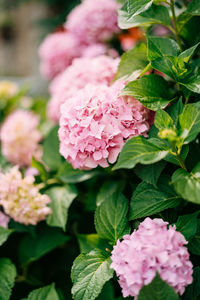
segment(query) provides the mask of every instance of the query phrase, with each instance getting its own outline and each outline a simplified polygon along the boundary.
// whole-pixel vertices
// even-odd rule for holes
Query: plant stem
[[[174,28],[174,33],[178,44],[182,52],[182,47],[180,38],[178,32],[177,24],[177,20],[174,7],[174,1],[172,0],[170,0],[170,5],[172,13],[173,22]]]
[[[177,150],[176,146],[172,144],[171,144],[173,148],[177,158],[179,162],[181,167],[186,171],[187,171],[187,169],[184,162],[181,157]]]

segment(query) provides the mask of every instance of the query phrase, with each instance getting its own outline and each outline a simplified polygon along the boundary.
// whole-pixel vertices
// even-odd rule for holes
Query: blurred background
[[[78,0],[0,0],[0,79],[13,79],[19,83],[24,82],[28,85],[33,86],[34,90],[42,89],[42,85],[40,80],[39,69],[38,47],[45,35],[48,33],[58,30],[65,20],[67,15],[73,7],[81,2]]]

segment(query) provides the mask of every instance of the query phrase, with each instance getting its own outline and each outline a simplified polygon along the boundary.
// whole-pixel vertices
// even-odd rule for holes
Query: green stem
[[[143,70],[140,74],[139,77],[141,77],[142,76],[152,68],[151,65],[151,63],[149,63]]]
[[[174,33],[178,44],[182,52],[182,47],[180,38],[178,32],[177,24],[177,20],[174,7],[174,1],[172,0],[170,0],[170,5],[172,13],[173,22],[174,28]]]
[[[177,150],[176,146],[172,144],[171,144],[173,148],[177,158],[179,162],[181,167],[186,171],[187,171],[187,170],[186,166],[179,153]]]

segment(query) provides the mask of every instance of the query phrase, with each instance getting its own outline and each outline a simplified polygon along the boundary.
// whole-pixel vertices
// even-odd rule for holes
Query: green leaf
[[[144,182],[143,182],[139,184],[134,192],[131,200],[130,207],[129,219],[132,220],[152,215],[156,214],[166,209],[175,207],[179,205],[180,203],[180,198],[175,194],[165,192],[162,191],[158,188],[156,188]]]
[[[173,288],[169,286],[166,282],[162,280],[158,274],[157,274],[153,280],[149,285],[143,287],[140,292],[138,298],[138,300],[178,300],[179,298],[177,294],[175,292]]]
[[[118,70],[116,74],[115,79],[119,79],[120,78],[124,80],[133,80],[137,78],[148,63],[147,56],[147,50],[146,45],[144,43],[136,45],[133,49],[132,49],[126,52],[122,55]]]
[[[15,278],[17,274],[16,269],[13,263],[7,258],[0,258],[0,299],[3,300],[9,300],[11,295],[12,290],[13,286],[14,288]]]
[[[57,126],[52,129],[47,137],[44,141],[43,146],[43,156],[42,158],[45,164],[53,170],[57,170],[60,166],[62,162],[60,152],[59,154],[59,149],[58,130],[58,126]]]
[[[119,11],[118,14],[119,18],[118,19],[118,24],[121,29],[126,29],[134,26],[134,17],[135,17],[145,11],[152,5],[153,1],[154,0],[137,0],[133,1],[131,0],[127,0],[126,2]],[[133,23],[132,21],[133,19]]]
[[[189,242],[188,247],[190,252],[196,255],[200,255],[200,219],[198,219],[197,222],[197,230],[195,235]]]
[[[200,192],[200,161],[192,171],[193,172],[189,173],[183,169],[179,169],[175,171],[172,177],[172,182],[177,193],[178,194],[184,199],[191,202],[198,204],[200,204],[200,196],[199,198]]]
[[[109,282],[107,282],[103,288],[100,295],[98,296],[97,300],[116,300],[116,298],[114,296],[114,289],[111,283]]]
[[[119,13],[118,24],[120,28],[125,29],[138,26],[149,26],[155,24],[159,24],[170,25],[170,18],[168,9],[165,7],[152,4],[152,5],[148,10],[128,19],[126,13],[125,13],[120,10]]]
[[[175,59],[175,57],[171,56],[162,56],[164,57],[160,57],[152,61],[151,62],[151,66],[155,69],[165,74],[176,81],[178,81],[177,73],[174,67]]]
[[[73,284],[72,292],[74,300],[89,300],[87,299],[93,300],[97,298],[106,282],[113,277],[113,271],[110,267],[111,261],[110,257],[104,252],[97,249],[87,254],[82,254],[76,258],[73,264],[72,271],[71,275]]]
[[[180,99],[175,103],[170,106],[169,105],[166,109],[166,111],[171,117],[175,126],[177,126],[178,122],[179,115],[182,113],[184,106],[182,101],[182,97],[180,97]]]
[[[38,170],[39,173],[42,181],[46,181],[47,177],[48,177],[47,174],[46,170],[44,166],[41,162],[37,161],[33,156],[32,161],[32,167]]]
[[[197,44],[191,47],[183,52],[179,55],[179,60],[183,60],[184,62],[188,63],[191,57],[192,56],[199,45],[200,43],[197,43]]]
[[[51,226],[55,226],[60,227],[65,231],[68,215],[68,210],[72,202],[77,196],[78,192],[75,186],[71,185],[64,185],[66,186],[58,187],[53,187],[46,191],[46,194],[50,197],[51,201],[49,205],[52,210],[52,214],[48,215],[47,218],[47,224]]]
[[[183,296],[183,300],[198,300],[200,295],[200,267],[195,267],[193,271],[193,280],[192,284],[187,287],[185,292]]]
[[[109,247],[109,245],[107,241],[103,239],[102,239],[97,235],[99,234],[86,234],[88,235],[82,234],[78,234],[77,236],[80,249],[81,253],[87,253],[91,251],[96,248],[103,250],[104,250]]]
[[[122,181],[114,180],[108,180],[104,182],[102,186],[101,186],[96,198],[96,204],[97,206],[101,205],[102,202],[107,201],[107,199],[109,199],[114,192],[121,191],[121,193],[124,187],[124,183]]]
[[[148,58],[151,62],[152,61],[160,57],[167,56],[176,56],[180,53],[180,49],[178,45],[173,39],[161,37],[152,36],[148,36]]]
[[[96,230],[98,234],[101,238],[110,240],[113,244],[115,244],[117,240],[123,237],[123,235],[130,233],[130,228],[128,224],[127,216],[128,208],[128,200],[120,193],[118,192],[111,194],[110,198],[105,201],[98,207],[97,208],[95,214],[95,224]]]
[[[199,212],[194,212],[196,213],[180,216],[179,216],[177,221],[176,224],[176,230],[179,231],[185,236],[186,240],[190,240],[195,234],[197,229],[197,219]]]
[[[46,254],[59,246],[63,244],[68,240],[69,240],[69,237],[63,234],[59,229],[53,228],[43,228],[45,229],[40,229],[37,235],[33,236],[29,235],[26,235],[21,241],[19,247],[19,257],[20,263],[24,266],[32,262],[37,260]]]
[[[168,113],[163,110],[158,110],[156,113],[155,119],[154,123],[156,127],[160,130],[167,129],[173,129],[173,121],[171,117],[170,117]]]
[[[196,76],[197,75],[190,77],[190,79],[189,80],[184,82],[180,82],[180,84],[184,85],[187,88],[192,91],[196,93],[199,93],[200,95],[200,75]]]
[[[156,110],[164,108],[172,99],[170,94],[169,91],[168,83],[160,76],[153,74],[149,74],[151,75],[144,76],[139,79],[138,79],[127,84],[120,94],[125,95],[131,96],[135,98],[139,101],[146,107],[152,110]]]
[[[80,170],[76,169],[73,168],[72,165],[66,162],[64,163],[63,163],[59,170],[57,176],[55,177],[65,183],[75,183],[82,182],[88,180],[93,177],[99,174],[99,172],[95,170],[87,171]]]
[[[11,233],[13,233],[13,230],[8,229],[1,226],[0,227],[0,246],[7,240]]]
[[[155,187],[157,186],[157,182],[159,177],[161,173],[165,167],[166,166],[166,162],[165,161],[161,161],[150,165],[137,165],[134,169],[134,171],[139,178],[147,183],[152,185]]]
[[[38,289],[34,290],[29,294],[27,299],[25,300],[59,300],[59,297],[57,293],[55,288],[55,284],[53,282],[52,284]]]
[[[200,14],[200,9],[199,0],[192,0],[188,6],[187,11],[189,13],[193,15],[199,16]]]
[[[169,153],[164,159],[164,160],[176,165],[180,167],[181,166],[179,161],[177,157],[178,156],[173,155]],[[183,162],[184,162],[188,154],[189,150],[189,145],[186,145],[182,147],[181,151],[180,156]]]
[[[151,164],[159,161],[166,157],[169,151],[169,149],[164,147],[160,147],[155,144],[156,139],[152,139],[146,140],[143,136],[139,136],[131,139],[127,141],[123,147],[121,152],[119,156],[117,164],[113,167],[113,170],[124,168],[130,169],[134,167],[137,163],[145,164]]]
[[[179,128],[181,136],[184,142],[184,144],[187,144],[196,138],[200,131],[200,103],[196,103],[194,104],[189,104],[185,105],[183,111],[179,117]]]

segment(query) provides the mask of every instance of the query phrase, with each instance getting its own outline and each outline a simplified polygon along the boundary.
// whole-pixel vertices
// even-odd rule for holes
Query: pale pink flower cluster
[[[75,57],[80,57],[82,49],[81,48],[76,37],[68,32],[64,31],[65,32],[58,32],[48,35],[45,39],[41,45],[39,49],[39,55],[41,60],[40,69],[42,75],[48,79],[52,79],[70,65]]]
[[[2,205],[6,214],[7,214],[17,222],[27,225],[31,224],[36,225],[39,221],[44,220],[47,215],[51,213],[51,209],[46,205],[51,201],[47,195],[43,195],[39,193],[39,188],[34,185],[34,176],[27,176],[23,178],[20,172],[15,165],[7,174],[0,173],[0,205]]]
[[[10,220],[10,218],[4,214],[4,213],[0,211],[0,226],[6,228],[8,228],[8,224]]]
[[[58,122],[60,115],[60,107],[62,103],[63,103],[71,97],[80,89],[84,87],[89,83],[96,84],[101,84],[110,85],[115,75],[119,61],[119,59],[114,59],[107,56],[102,55],[95,58],[83,58],[75,59],[70,67],[68,68],[54,79],[50,85],[50,91],[51,97],[50,101],[48,105],[48,115],[50,119],[54,122]]]
[[[78,91],[61,106],[61,111],[59,135],[60,143],[60,153],[71,163],[74,168],[87,169],[94,168],[98,166],[107,167],[109,162],[114,164],[122,147],[127,139],[134,136],[141,135],[146,136],[150,126],[151,112],[145,108],[136,100],[129,97],[126,102],[123,97],[119,96],[121,90],[124,86],[124,83],[119,81],[109,87],[105,85],[93,85],[89,84],[84,88]]]
[[[176,226],[169,226],[169,229],[167,228],[168,222],[165,222],[161,219],[154,219],[146,218],[139,226],[138,230],[136,230],[130,235],[126,235],[123,237],[123,241],[118,240],[116,246],[114,246],[111,257],[112,261],[111,268],[113,268],[119,278],[119,282],[124,297],[132,296],[136,299],[142,287],[150,283],[158,272],[162,279],[168,283],[178,293],[182,295],[184,292],[186,286],[192,283],[192,264],[189,260],[189,254],[187,248],[184,246],[187,242],[182,234],[176,231]]]
[[[38,156],[39,154],[39,148],[38,144],[42,138],[41,134],[37,128],[39,121],[39,117],[32,112],[21,110],[17,110],[8,116],[1,127],[0,136],[1,141],[2,153],[6,158],[10,162],[17,165],[22,166],[27,166],[31,165],[32,157],[33,155]]]
[[[96,1],[92,0],[83,0],[81,4],[76,7],[68,16],[66,24],[66,28],[78,38],[81,42],[89,44],[93,43],[102,42],[111,38],[113,34],[119,32],[119,29],[117,25],[117,12],[118,6],[117,1],[113,0],[100,0]]]

